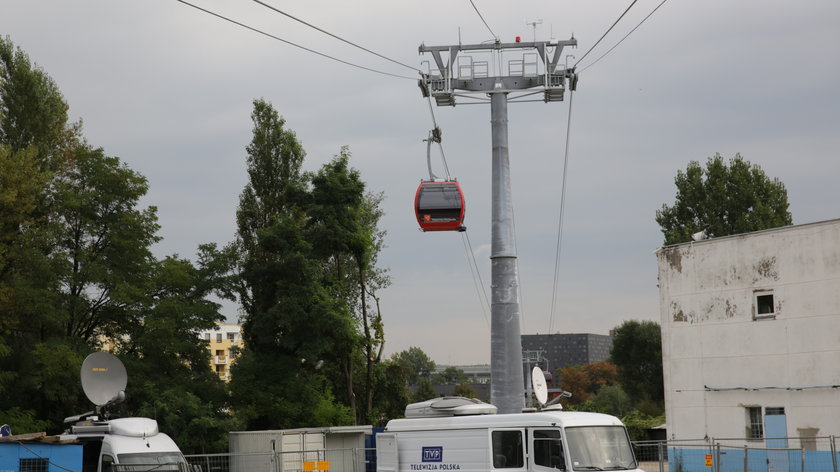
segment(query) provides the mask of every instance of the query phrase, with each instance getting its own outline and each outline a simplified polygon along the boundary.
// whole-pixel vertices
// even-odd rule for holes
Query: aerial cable
[[[483,316],[486,324],[490,329],[490,323],[487,314],[487,310],[486,306],[489,306],[489,302],[479,269],[477,265],[471,243],[467,231],[462,231],[462,242],[464,245],[465,253],[476,291],[481,307]]]
[[[242,23],[209,10],[203,8],[183,0],[175,0],[181,3],[189,6],[206,13],[234,24],[276,40],[303,50],[340,63],[379,74],[405,79],[414,80],[418,80],[414,77],[409,77],[390,73],[370,68],[352,63],[297,44],[258,29]]]
[[[423,72],[415,67],[403,63],[390,58],[340,37],[325,30],[309,23],[281,10],[259,0],[253,0],[253,1],[289,18],[301,23],[307,26],[334,38],[338,40],[374,55],[422,74]]]
[[[600,38],[573,66],[573,68],[577,66],[606,36],[628,12],[638,0],[633,0],[631,3],[619,17],[607,30]]]
[[[499,38],[493,31],[485,20],[473,1],[474,0],[469,0],[476,13],[477,13],[479,17],[493,37],[497,42]]]
[[[550,313],[549,328],[548,334],[553,334],[553,327],[556,308],[558,279],[559,279],[559,267],[561,251],[563,227],[565,212],[565,203],[569,148],[573,96],[574,92],[570,89],[569,102],[569,108],[567,120],[566,141],[565,146],[563,172],[561,191],[561,195],[560,212],[558,224],[558,230],[556,246],[554,276]]]
[[[431,102],[431,96],[427,96],[427,101],[433,125],[435,130],[438,130],[437,141],[440,152],[441,153],[442,161],[447,180],[450,180],[450,173],[443,148],[441,143],[440,134],[440,129],[437,123],[436,118],[434,113],[434,109]],[[430,142],[427,147],[427,157],[430,163],[429,150]],[[432,175],[431,169],[431,165],[429,162],[429,171]],[[430,138],[432,137],[430,134]]]
[[[582,72],[598,63],[602,59],[612,51],[619,45],[631,34],[637,29],[651,16],[668,0],[662,0],[648,15],[643,18],[639,24],[638,24],[631,30],[620,40],[606,52],[581,70]]]

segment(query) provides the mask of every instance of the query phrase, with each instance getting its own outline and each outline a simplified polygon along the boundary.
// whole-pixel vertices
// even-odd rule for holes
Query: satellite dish
[[[535,396],[540,405],[544,405],[547,401],[547,387],[544,374],[541,368],[537,366],[535,366],[532,371],[532,383],[534,391]]]
[[[88,399],[98,407],[111,403],[117,403],[125,399],[125,390],[127,383],[127,375],[125,367],[117,357],[107,352],[96,352],[87,356],[82,365],[80,374],[83,390]]]

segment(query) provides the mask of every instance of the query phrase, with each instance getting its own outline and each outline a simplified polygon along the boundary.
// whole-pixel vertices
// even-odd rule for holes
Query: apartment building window
[[[747,439],[763,439],[764,435],[762,408],[759,406],[752,406],[750,407],[746,407],[747,425]]]
[[[222,342],[222,335],[221,333],[217,333],[216,338],[216,342]]]
[[[227,333],[227,339],[231,341],[234,341],[235,339],[235,333],[229,332],[231,333]]]
[[[210,341],[211,339],[211,334],[209,333],[205,333],[205,339],[206,341]]]
[[[754,320],[773,319],[776,317],[774,295],[772,290],[761,290],[754,292]]]

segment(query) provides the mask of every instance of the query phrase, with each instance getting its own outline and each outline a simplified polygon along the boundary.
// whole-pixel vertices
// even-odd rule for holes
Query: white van
[[[448,397],[410,405],[406,408],[407,418],[389,421],[384,432],[377,435],[377,472],[453,471],[476,472],[639,471],[625,427],[618,418],[609,415],[594,413],[554,411],[514,414],[488,414],[496,408],[478,401]]]
[[[186,470],[186,461],[175,442],[166,434],[159,432],[157,423],[154,419],[129,417],[104,421],[82,420],[71,427],[67,434],[61,436],[61,440],[75,440],[83,445],[83,463],[82,472],[123,472],[128,471],[137,472],[149,470],[162,471]]]

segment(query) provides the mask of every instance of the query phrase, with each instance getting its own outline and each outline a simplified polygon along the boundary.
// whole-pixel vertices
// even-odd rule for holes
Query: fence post
[[[805,447],[800,445],[801,459],[801,467],[800,472],[805,472]]]
[[[663,464],[664,456],[663,451],[665,444],[664,442],[660,441],[657,446],[658,451],[659,471],[660,472],[664,472],[664,462]]]
[[[716,472],[721,472],[721,466],[720,462],[721,458],[721,447],[719,443],[716,443],[715,446],[714,468]]]
[[[830,444],[831,454],[832,458],[833,472],[838,472],[837,453],[836,447],[835,436],[831,435],[833,436],[830,436]]]
[[[744,459],[743,464],[744,462],[743,468],[743,472],[748,472],[748,445],[744,444]]]

